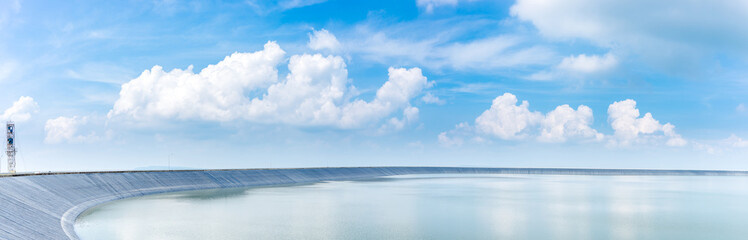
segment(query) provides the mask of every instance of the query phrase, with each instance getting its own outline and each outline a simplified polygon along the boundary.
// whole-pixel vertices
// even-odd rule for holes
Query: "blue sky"
[[[18,122],[18,171],[126,169],[169,165],[196,168],[308,167],[319,166],[420,165],[452,166],[748,169],[748,58],[748,1],[691,2],[675,1],[537,1],[424,0],[408,1],[190,1],[84,1],[64,2],[0,0],[0,117]]]

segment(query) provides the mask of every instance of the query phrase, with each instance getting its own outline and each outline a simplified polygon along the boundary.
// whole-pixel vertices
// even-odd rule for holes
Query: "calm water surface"
[[[748,177],[612,176],[496,175],[410,175],[355,181],[339,181],[314,184],[277,187],[193,191],[147,196],[116,201],[90,209],[81,215],[75,225],[76,232],[83,239],[501,239],[746,239],[748,235]]]

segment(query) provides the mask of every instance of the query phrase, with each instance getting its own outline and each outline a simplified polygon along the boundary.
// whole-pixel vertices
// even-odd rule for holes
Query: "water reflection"
[[[643,239],[703,239],[724,238],[741,239],[748,234],[748,197],[748,177],[685,177],[502,175],[414,175],[277,187],[227,189],[181,192],[142,197],[113,202],[87,211],[76,222],[76,231],[82,239]]]

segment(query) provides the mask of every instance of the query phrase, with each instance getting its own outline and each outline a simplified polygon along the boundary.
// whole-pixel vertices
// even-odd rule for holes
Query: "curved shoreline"
[[[261,169],[152,171],[122,171],[22,174],[0,177],[0,239],[78,239],[74,229],[75,220],[84,211],[94,206],[114,200],[145,195],[169,192],[206,189],[280,185],[366,178],[395,175],[452,173],[461,174],[543,174],[566,175],[625,175],[718,176],[748,176],[748,171],[655,170],[635,169],[576,169],[554,168],[473,168],[451,167],[342,167],[336,168]]]

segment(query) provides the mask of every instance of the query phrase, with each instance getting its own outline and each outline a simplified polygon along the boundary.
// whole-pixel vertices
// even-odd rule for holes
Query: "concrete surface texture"
[[[79,239],[73,229],[76,218],[87,209],[106,202],[125,198],[159,193],[190,190],[260,186],[307,183],[338,180],[346,180],[384,176],[415,174],[438,174],[442,173],[463,174],[531,174],[596,175],[732,175],[748,176],[748,172],[742,171],[645,170],[587,169],[489,168],[417,167],[349,167],[345,168],[260,169],[214,170],[156,171],[87,172],[73,173],[51,173],[6,175],[0,178],[0,239]]]

